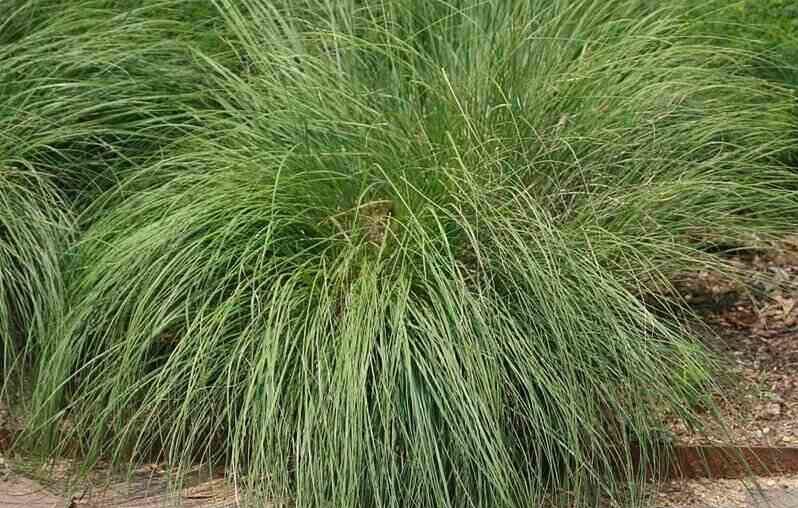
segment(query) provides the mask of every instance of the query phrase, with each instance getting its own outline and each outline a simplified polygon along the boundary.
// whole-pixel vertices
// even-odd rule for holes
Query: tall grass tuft
[[[20,388],[22,384],[16,375],[23,373],[37,351],[36,341],[49,334],[49,326],[55,314],[63,309],[63,280],[61,274],[61,258],[73,233],[73,218],[52,184],[45,175],[0,164],[0,345],[2,352],[3,389]]]
[[[676,320],[643,302],[661,295],[673,277],[697,267],[727,268],[713,246],[755,245],[794,228],[798,207],[798,176],[776,162],[795,141],[790,126],[793,105],[783,89],[746,76],[735,51],[695,43],[672,11],[649,11],[630,0],[419,2],[215,0],[228,49],[212,55],[197,47],[192,64],[203,67],[208,110],[192,109],[200,125],[101,193],[84,214],[87,229],[68,254],[65,311],[48,329],[33,396],[32,435],[77,451],[90,462],[107,458],[221,465],[241,484],[273,499],[292,498],[298,506],[536,506],[546,502],[585,507],[607,496],[631,506],[640,501],[646,466],[662,461],[655,443],[663,412],[672,411],[693,422],[693,402],[704,400],[710,361]],[[155,115],[151,125],[171,120]]]
[[[50,0],[6,0],[0,16],[0,340],[3,345],[3,376],[8,380],[17,374],[29,374],[36,343],[49,334],[48,327],[64,309],[62,269],[64,253],[82,226],[83,210],[95,197],[189,129],[195,116],[188,104],[202,107],[201,75],[192,73],[191,53],[181,41],[192,38],[192,24],[175,16],[166,16],[175,10],[175,2],[153,2],[135,9],[103,0],[87,0],[66,6]]]
[[[99,193],[116,183],[124,172],[143,163],[191,128],[196,115],[192,108],[206,106],[202,79],[186,41],[196,39],[191,19],[181,19],[174,11],[181,2],[154,0],[139,3],[101,0],[84,0],[66,6],[51,0],[7,0],[0,23],[0,97],[4,130],[2,141],[6,157],[27,161],[27,165],[51,175],[69,200],[82,208]],[[216,49],[205,46],[206,52],[222,58]]]

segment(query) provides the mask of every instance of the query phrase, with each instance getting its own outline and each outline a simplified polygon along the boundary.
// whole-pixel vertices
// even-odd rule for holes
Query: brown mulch
[[[732,262],[752,272],[751,281],[733,282],[711,273],[699,273],[685,290],[687,300],[692,301],[713,333],[707,339],[708,345],[718,353],[728,374],[725,398],[718,398],[721,424],[708,416],[705,429],[699,434],[674,421],[671,427],[678,443],[691,445],[730,443],[746,446],[798,446],[798,238],[786,242],[769,253],[747,254],[732,258]]]
[[[726,398],[718,398],[720,410],[719,421],[708,414],[701,433],[695,432],[674,421],[671,426],[677,444],[687,449],[704,445],[735,445],[741,450],[747,447],[772,452],[798,447],[798,237],[767,253],[740,255],[731,260],[742,268],[753,270],[754,276],[743,283],[735,283],[711,273],[702,273],[693,278],[685,298],[693,302],[713,333],[707,339],[708,345],[719,354],[727,369]],[[776,474],[778,467],[767,472],[758,471],[760,478],[749,478],[748,483],[719,477],[668,481],[661,485],[654,503],[655,508],[746,508],[763,506],[798,508],[798,474]]]

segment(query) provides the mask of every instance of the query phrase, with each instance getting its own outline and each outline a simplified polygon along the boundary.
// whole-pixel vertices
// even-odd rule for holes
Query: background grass
[[[764,1],[742,0],[735,1],[721,0],[712,2],[705,2],[690,9],[691,23],[694,33],[710,38],[717,44],[742,50],[748,53],[747,59],[751,62],[749,71],[752,75],[778,83],[791,89],[798,103],[798,7],[792,2],[781,0],[768,0]],[[794,166],[798,165],[798,151],[792,150],[786,156],[787,161]],[[798,115],[793,127],[798,131]]]
[[[4,383],[3,388],[20,385],[11,375],[19,372],[32,355],[38,339],[48,334],[51,314],[63,308],[63,283],[60,266],[63,253],[73,232],[73,220],[46,176],[2,166],[0,174],[0,338],[2,338]]]
[[[757,67],[758,76],[783,82],[793,87],[798,86],[798,69],[796,65],[798,61],[798,7],[792,2],[784,0],[767,0],[763,1],[740,0],[736,1],[709,2],[695,9],[700,15],[695,24],[696,32],[717,36],[723,44],[756,52],[761,57],[766,57]]]
[[[747,49],[697,36],[680,7],[656,8],[633,0],[551,2],[283,1],[145,2],[75,1],[53,19],[50,1],[18,2],[0,33],[0,96],[12,137],[2,148],[0,186],[20,181],[0,215],[0,261],[0,325],[10,366],[30,344],[31,401],[25,438],[45,452],[73,453],[90,465],[108,457],[117,463],[164,460],[176,465],[223,466],[236,482],[270,498],[293,498],[298,506],[527,506],[547,502],[586,507],[607,496],[630,506],[642,503],[645,470],[635,467],[634,449],[644,464],[661,462],[656,440],[666,411],[695,424],[695,403],[708,404],[712,362],[675,316],[672,279],[702,267],[734,274],[718,250],[760,247],[794,229],[798,207],[798,174],[782,162],[795,145],[794,98],[785,87],[755,77],[758,59]],[[35,130],[25,130],[22,113],[35,116]]]

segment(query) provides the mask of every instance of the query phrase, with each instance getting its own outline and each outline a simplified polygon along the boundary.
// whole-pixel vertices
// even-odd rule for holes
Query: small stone
[[[761,417],[764,418],[778,418],[781,414],[781,404],[777,402],[772,402],[765,405],[762,412]]]
[[[11,471],[8,465],[3,457],[0,457],[0,481],[4,482],[8,481],[11,473]]]

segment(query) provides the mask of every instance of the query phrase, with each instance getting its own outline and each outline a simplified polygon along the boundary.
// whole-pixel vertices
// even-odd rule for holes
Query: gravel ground
[[[652,508],[794,508],[798,507],[798,475],[756,479],[756,483],[733,480],[707,480],[675,481],[664,484]]]

